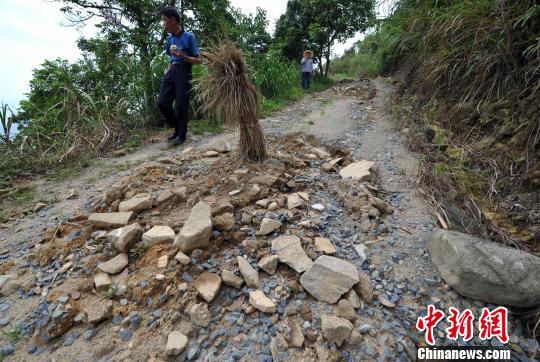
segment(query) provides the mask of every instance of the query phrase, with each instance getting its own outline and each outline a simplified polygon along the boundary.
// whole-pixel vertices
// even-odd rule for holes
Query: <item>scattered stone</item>
[[[127,266],[129,262],[127,254],[121,253],[123,254],[118,254],[117,256],[110,260],[104,263],[98,263],[98,266],[97,264],[98,269],[104,272],[113,275],[111,274],[116,274],[120,272]]]
[[[367,248],[366,247],[364,244],[355,244],[357,245],[353,245],[353,247],[359,259],[359,263],[362,264],[366,259],[367,261],[367,256],[365,252]]]
[[[109,318],[112,316],[113,306],[113,302],[110,300],[105,300],[101,298],[91,296],[83,301],[85,302],[81,304],[82,308],[82,312],[86,315],[88,323],[95,325],[100,322]]]
[[[72,345],[80,335],[80,333],[78,332],[73,332],[68,335],[68,337],[64,340],[63,345],[64,347]]]
[[[351,322],[345,319],[335,316],[321,315],[321,326],[323,334],[326,340],[330,343],[335,343],[339,347],[341,347],[342,343],[348,340],[353,329],[353,326]]]
[[[370,171],[374,164],[374,162],[365,160],[354,162],[340,170],[339,175],[344,179],[351,178],[354,180],[365,181],[369,181],[371,177],[371,173]]]
[[[168,255],[166,254],[158,258],[158,268],[166,268],[168,264]]]
[[[212,141],[205,147],[207,150],[211,150],[215,151],[219,153],[226,153],[231,151],[232,150],[232,146],[230,142],[224,140],[218,139],[213,141]]]
[[[218,275],[208,272],[204,272],[198,276],[193,283],[193,285],[197,290],[199,294],[206,302],[210,303],[215,298],[219,291],[221,286],[221,279]]]
[[[219,156],[219,152],[214,151],[212,150],[208,150],[210,151],[206,151],[205,154],[206,157],[217,157]]]
[[[261,221],[260,227],[256,234],[258,236],[262,236],[267,235],[281,228],[282,224],[280,221],[272,219],[267,218],[263,218],[262,223]]]
[[[234,206],[233,206],[228,198],[222,198],[214,205],[212,207],[212,216],[215,216],[220,215],[226,213],[233,213],[234,211]]]
[[[268,255],[264,257],[258,262],[258,266],[266,272],[271,275],[273,275],[276,271],[279,260],[279,256],[275,255]]]
[[[314,242],[314,250],[318,252],[322,252],[328,255],[332,255],[336,253],[336,249],[332,242],[328,239],[327,238],[315,237]]]
[[[166,202],[174,197],[174,193],[173,192],[169,190],[165,190],[159,194],[155,201],[155,206],[160,205],[165,202]]]
[[[356,347],[360,346],[363,340],[363,338],[361,334],[357,331],[354,328],[351,332],[348,343],[351,346]]]
[[[135,211],[136,212],[141,211],[152,208],[154,201],[151,195],[146,193],[142,193],[136,195],[130,199],[125,201],[120,202],[118,209],[118,211],[123,212]]]
[[[342,295],[350,290],[352,286],[359,282],[358,270],[349,262],[333,257],[324,255],[319,257],[311,267],[300,277],[300,282],[307,292],[319,300],[327,303],[332,304],[338,301]]]
[[[319,148],[313,148],[312,152],[316,155],[321,159],[325,159],[330,157],[331,155],[325,149]]]
[[[133,223],[133,224],[120,228],[113,230],[106,234],[106,238],[110,241],[114,248],[121,253],[127,253],[133,244],[140,238],[143,231],[142,226],[138,223]]]
[[[278,203],[274,201],[275,202],[271,202],[268,206],[268,210],[270,211],[274,211],[277,210],[278,206]]]
[[[303,199],[302,200],[306,201],[306,203],[307,201],[308,203],[310,198],[308,193],[304,192],[297,192],[298,196],[301,196],[299,197]]]
[[[58,274],[61,274],[66,272],[73,266],[73,262],[70,261],[65,264],[58,270]]]
[[[358,272],[359,281],[357,285],[356,283],[355,289],[359,296],[364,299],[367,303],[371,303],[373,299],[373,287],[369,277],[365,272],[359,271]]]
[[[213,218],[213,220],[214,228],[219,231],[229,231],[233,229],[235,225],[235,221],[234,216],[232,213],[223,213],[225,214],[218,215]]]
[[[157,225],[153,227],[142,235],[142,240],[149,245],[154,245],[164,243],[172,242],[175,238],[175,233],[173,229],[168,226]]]
[[[176,254],[175,259],[177,261],[184,266],[190,264],[191,260],[188,256],[181,251],[180,251]]]
[[[270,201],[267,199],[263,199],[256,201],[256,205],[263,208],[267,208]]]
[[[236,289],[240,289],[244,281],[244,280],[230,271],[223,268],[221,276],[224,283],[225,284],[229,286],[235,287]]]
[[[264,313],[268,313],[272,314],[276,312],[276,305],[267,297],[264,294],[261,290],[257,290],[249,293],[249,301],[251,305],[260,311]]]
[[[540,275],[540,257],[520,250],[458,232],[440,229],[436,229],[430,235],[428,248],[433,262],[439,271],[443,279],[459,293],[474,300],[479,300],[489,303],[525,308],[534,307],[540,305],[540,278],[533,278],[532,275]]]
[[[36,203],[33,209],[33,212],[37,212],[41,210],[47,206],[47,204],[39,202],[37,203]]]
[[[89,341],[90,340],[97,334],[97,331],[94,329],[89,329],[84,332],[84,339]]]
[[[73,316],[69,312],[65,311],[62,306],[62,309],[57,309],[52,313],[51,320],[46,327],[45,331],[43,331],[42,336],[43,340],[47,342],[52,339],[56,338],[64,334],[73,324]]]
[[[257,272],[249,263],[244,257],[238,255],[237,260],[240,272],[242,275],[248,287],[258,289],[260,284],[259,276]]]
[[[88,221],[95,226],[101,228],[117,228],[125,226],[131,221],[135,214],[131,212],[124,212],[102,213],[94,213],[89,216]]]
[[[379,302],[384,306],[390,308],[394,308],[395,306],[395,304],[390,301],[381,293],[379,293],[377,297]]]
[[[181,201],[186,200],[188,195],[188,190],[186,186],[180,186],[182,187],[173,188],[172,191],[173,195]]]
[[[310,268],[314,264],[305,252],[301,245],[300,239],[296,236],[282,236],[272,240],[271,250],[279,256],[279,261],[293,268],[296,272],[301,273]]]
[[[304,338],[303,330],[302,329],[295,318],[292,317],[287,319],[287,323],[290,330],[291,331],[290,336],[289,345],[292,347],[302,347],[303,344],[305,339]]]
[[[361,301],[354,289],[352,289],[346,294],[346,298],[349,303],[353,306],[353,308],[357,309],[361,307]]]
[[[184,253],[197,249],[207,248],[209,245],[210,238],[212,234],[212,227],[211,206],[207,203],[203,201],[199,201],[192,209],[189,216],[173,244],[174,246],[179,248]]]
[[[354,322],[358,317],[354,308],[348,300],[342,299],[338,302],[337,311],[338,316],[342,317],[349,320],[349,321]]]
[[[324,211],[325,209],[324,205],[323,205],[319,203],[315,204],[314,204],[310,207],[314,210],[320,212]]]
[[[188,342],[188,338],[184,334],[177,330],[171,332],[168,336],[166,347],[166,356],[176,356],[183,352]]]
[[[299,193],[292,193],[294,194],[287,195],[287,206],[289,210],[299,207],[303,205],[303,201],[299,195],[297,194]]]
[[[192,306],[189,311],[190,317],[192,322],[198,326],[207,327],[211,320],[211,316],[207,304],[201,303],[197,303]]]
[[[112,280],[109,274],[102,272],[98,272],[94,277],[94,282],[96,290],[99,292],[107,291],[111,285],[112,284]]]

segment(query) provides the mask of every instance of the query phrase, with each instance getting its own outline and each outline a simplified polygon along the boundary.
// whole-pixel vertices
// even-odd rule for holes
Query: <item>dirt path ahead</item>
[[[207,148],[235,148],[236,132],[194,139],[179,148],[169,149],[162,143],[151,144],[131,155],[104,161],[102,165],[66,182],[42,181],[37,190],[57,200],[40,210],[9,222],[0,232],[4,245],[0,253],[4,297],[0,298],[1,325],[5,333],[0,344],[7,360],[95,361],[198,360],[210,361],[361,360],[394,361],[416,359],[416,347],[423,343],[423,336],[414,329],[417,318],[424,315],[429,303],[446,310],[450,305],[462,311],[469,308],[477,317],[485,303],[462,298],[440,279],[427,250],[427,237],[437,222],[413,185],[419,159],[406,150],[387,113],[387,96],[391,88],[387,79],[341,84],[322,93],[310,95],[262,122],[271,157],[263,165],[238,165],[233,154],[207,155]],[[147,230],[156,225],[167,225],[177,234],[186,222],[190,210],[200,199],[213,205],[214,228],[209,250],[192,252],[183,262],[173,260],[177,252],[170,242],[147,246],[137,243],[129,252],[129,265],[111,279],[114,287],[98,293],[93,287],[98,263],[108,261],[116,254],[110,242],[102,238],[99,229],[90,227],[83,219],[93,211],[111,212],[113,202],[103,196],[117,185],[124,186],[119,197],[126,199],[143,192],[159,197],[174,189],[175,196],[138,214],[137,221]],[[275,273],[267,273],[258,263],[272,252],[273,241],[284,235],[297,241],[303,251],[294,252],[313,261],[322,258],[321,244],[334,256],[355,266],[368,282],[342,296],[340,303],[330,304],[313,298],[300,283],[301,273],[292,268],[297,258],[279,263]],[[205,271],[224,277],[223,270],[233,271],[241,282],[237,256],[244,256],[260,278],[259,290],[274,303],[275,312],[263,313],[255,310],[249,294],[255,290],[244,285],[236,288],[223,284],[210,304],[197,295],[194,281]],[[329,159],[343,157],[349,162],[355,160],[369,160],[375,163],[369,190],[359,191],[358,185],[342,180],[337,171],[343,166],[328,167]],[[511,348],[525,361],[537,342],[525,339],[519,323],[510,317]],[[323,331],[322,320],[325,316],[340,316],[343,329],[352,328],[340,348],[328,340],[340,340],[339,331]],[[176,359],[166,355],[167,337],[174,329],[187,336],[186,346]],[[368,192],[384,200],[393,212],[363,211]],[[279,221],[280,227],[267,235],[258,234],[265,218]],[[436,328],[438,345],[454,343],[444,337],[445,321]],[[487,344],[476,337],[467,345]],[[43,340],[44,331],[59,336]],[[167,260],[165,268],[157,264],[164,256]],[[289,197],[300,203],[291,208]],[[72,188],[77,190],[75,197],[68,198]]]

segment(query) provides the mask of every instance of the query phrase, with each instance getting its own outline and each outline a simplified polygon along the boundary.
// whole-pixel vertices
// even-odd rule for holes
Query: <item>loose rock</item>
[[[244,280],[230,271],[223,268],[221,276],[224,283],[229,286],[235,287],[236,289],[240,289],[244,281]]]
[[[217,275],[209,272],[201,273],[193,283],[193,285],[197,290],[199,294],[206,302],[210,303],[215,298],[218,293],[220,289],[221,283],[221,278]]]
[[[279,256],[275,255],[268,255],[264,257],[258,262],[258,266],[262,269],[269,274],[273,275],[276,271],[279,260]]]
[[[135,214],[131,212],[124,212],[102,213],[94,213],[89,216],[88,221],[95,226],[101,228],[117,228],[125,226],[131,221]]]
[[[97,267],[102,271],[109,274],[116,274],[122,271],[128,264],[129,263],[127,254],[121,254],[118,255],[112,259],[104,263],[99,263]]]
[[[261,290],[257,290],[249,293],[249,300],[250,304],[260,311],[264,313],[270,313],[272,314],[276,312],[276,305],[268,298],[264,294]]]
[[[188,342],[188,338],[184,334],[177,330],[175,330],[168,335],[167,343],[166,348],[166,356],[176,356],[183,352]]]
[[[212,235],[212,227],[211,206],[202,200],[193,207],[187,220],[180,232],[176,238],[173,245],[185,253],[197,249],[202,249],[208,247],[211,235]]]
[[[348,340],[353,329],[352,323],[345,319],[339,317],[324,315],[321,318],[321,326],[323,334],[326,340],[330,343],[335,343],[339,348],[343,342]]]
[[[248,287],[258,289],[260,284],[259,276],[257,272],[249,263],[244,257],[238,255],[237,260],[239,267],[239,269]]]
[[[307,255],[301,245],[300,239],[296,236],[282,236],[273,240],[271,248],[279,257],[279,261],[286,264],[295,270],[296,272],[301,273],[305,271],[313,265],[313,263]]]
[[[260,227],[256,234],[256,235],[261,236],[267,235],[281,228],[282,224],[280,221],[267,218],[263,218],[262,223],[261,221]]]
[[[153,227],[142,235],[142,241],[149,245],[154,245],[164,243],[172,242],[175,237],[175,232],[168,226],[164,226],[158,225]]]

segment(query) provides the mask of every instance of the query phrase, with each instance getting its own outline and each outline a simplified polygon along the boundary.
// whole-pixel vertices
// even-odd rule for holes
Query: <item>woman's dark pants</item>
[[[301,85],[303,89],[310,89],[310,84],[312,73],[310,72],[302,72],[302,78]]]

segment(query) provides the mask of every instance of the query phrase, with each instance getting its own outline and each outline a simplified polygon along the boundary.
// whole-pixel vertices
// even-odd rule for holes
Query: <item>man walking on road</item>
[[[192,64],[200,64],[199,53],[195,37],[192,33],[185,31],[183,26],[180,22],[180,16],[175,7],[165,7],[160,12],[162,19],[165,33],[169,33],[167,40],[166,53],[170,58],[170,63],[162,82],[158,105],[166,120],[170,126],[174,128],[174,132],[167,140],[172,141],[174,145],[180,145],[186,140],[187,130],[187,126],[189,119],[189,100],[191,87],[192,73]],[[173,101],[176,105],[173,111]]]

